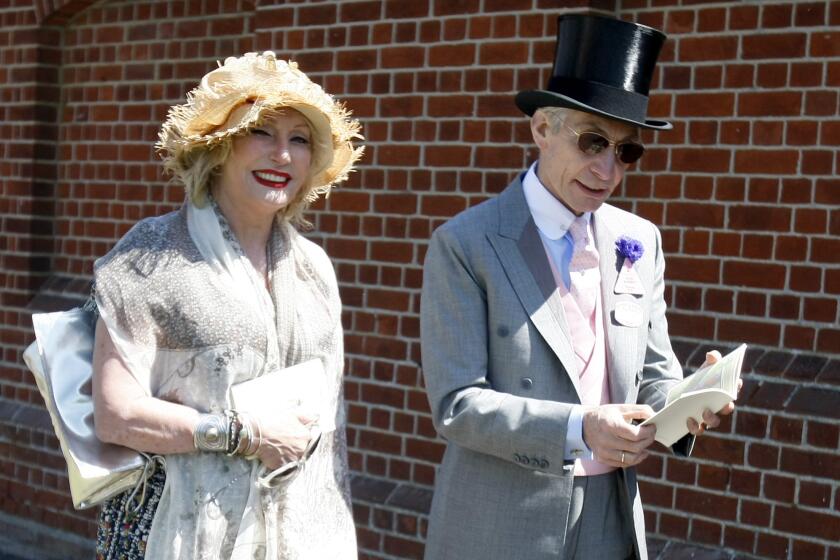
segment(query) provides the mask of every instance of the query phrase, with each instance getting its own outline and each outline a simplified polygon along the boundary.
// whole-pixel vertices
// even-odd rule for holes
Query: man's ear
[[[547,138],[551,131],[550,123],[546,115],[541,111],[537,110],[531,118],[530,123],[530,127],[535,144],[542,150],[545,146],[547,142]]]

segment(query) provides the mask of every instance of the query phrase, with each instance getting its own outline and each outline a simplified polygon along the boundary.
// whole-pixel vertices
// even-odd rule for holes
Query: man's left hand
[[[691,418],[687,419],[687,426],[691,434],[695,436],[701,435],[708,429],[716,428],[721,422],[721,416],[731,415],[735,408],[735,402],[730,402],[715,414],[711,410],[706,409],[703,414],[703,422],[699,424],[695,419]],[[706,359],[699,369],[702,369],[711,365],[718,361],[721,357],[720,352],[716,351],[707,352]],[[743,379],[738,379],[737,393],[739,393],[743,384]]]

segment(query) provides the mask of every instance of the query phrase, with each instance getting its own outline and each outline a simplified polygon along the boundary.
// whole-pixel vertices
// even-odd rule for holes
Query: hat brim
[[[545,90],[526,90],[518,93],[515,98],[515,102],[518,108],[526,114],[531,117],[537,109],[544,107],[563,107],[581,111],[626,123],[646,129],[661,130],[669,130],[673,128],[672,124],[666,121],[652,120],[639,121],[606,112],[561,94]]]

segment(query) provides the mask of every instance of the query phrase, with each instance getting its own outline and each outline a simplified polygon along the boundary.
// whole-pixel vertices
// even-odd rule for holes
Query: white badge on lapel
[[[613,312],[615,321],[621,325],[629,327],[639,327],[642,323],[642,317],[643,315],[641,306],[633,302],[625,301],[618,301]]]
[[[638,273],[633,267],[630,259],[625,258],[614,288],[615,294],[629,294],[641,296],[645,294],[645,291]]]

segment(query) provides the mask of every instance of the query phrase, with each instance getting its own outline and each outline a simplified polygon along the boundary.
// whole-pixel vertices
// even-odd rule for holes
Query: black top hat
[[[559,17],[555,60],[552,75],[546,90],[528,90],[519,92],[515,99],[517,106],[530,117],[538,108],[550,106],[565,107],[611,118],[649,129],[669,129],[673,126],[669,122],[646,119],[650,83],[658,55],[666,36],[658,30],[638,24],[610,18],[584,14],[568,14]]]

